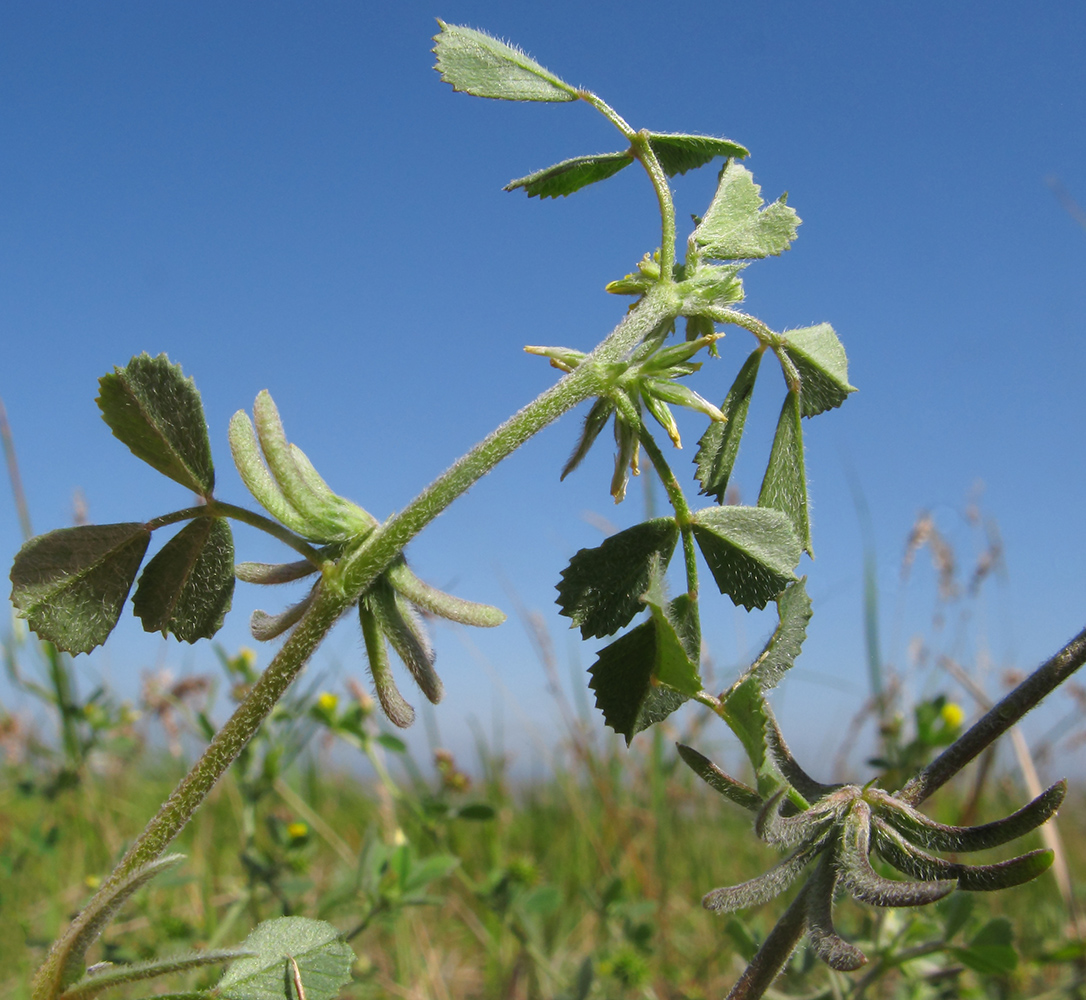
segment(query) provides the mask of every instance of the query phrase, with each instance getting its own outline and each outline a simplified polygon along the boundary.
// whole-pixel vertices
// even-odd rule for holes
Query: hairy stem
[[[801,938],[806,926],[807,895],[809,890],[809,880],[798,893],[786,911],[779,920],[728,995],[726,1000],[759,1000],[779,974]]]
[[[698,578],[696,552],[692,528],[692,515],[683,490],[651,433],[642,420],[640,427],[639,439],[664,487],[670,502],[675,511],[676,521],[680,528],[683,545],[687,590],[691,600],[696,600],[698,595]]]
[[[975,757],[1016,724],[1019,720],[1066,680],[1086,662],[1086,628],[1008,694],[940,755],[906,784],[895,796],[912,805],[916,805],[936,791]]]

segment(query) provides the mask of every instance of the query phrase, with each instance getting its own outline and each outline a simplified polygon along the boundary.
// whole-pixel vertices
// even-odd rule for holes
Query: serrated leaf
[[[589,687],[596,693],[596,703],[608,725],[626,738],[627,746],[637,733],[666,718],[687,700],[687,696],[668,686],[660,684],[656,676],[661,658],[673,657],[676,653],[673,638],[679,634],[673,625],[659,637],[658,617],[653,616],[599,652],[596,663],[588,670],[592,678]],[[681,617],[684,612],[680,606],[675,613]]]
[[[193,643],[203,638],[211,638],[217,633],[231,604],[235,581],[233,536],[229,524],[221,518],[198,517],[167,542],[143,570],[133,602],[135,612],[147,632],[172,633],[178,640]]]
[[[800,396],[791,390],[787,395],[780,414],[770,456],[758,499],[758,506],[776,509],[787,514],[805,551],[813,558],[810,530],[807,480],[805,471],[804,450],[800,411]]]
[[[507,100],[560,102],[577,100],[577,90],[551,73],[519,49],[482,32],[462,26],[447,24],[439,20],[441,31],[435,38],[436,68],[444,81],[452,85],[454,90],[482,97]]]
[[[509,192],[522,187],[529,197],[552,198],[568,195],[586,186],[609,178],[634,161],[629,151],[575,157],[510,182],[502,189]]]
[[[656,518],[616,533],[596,548],[579,550],[571,559],[557,587],[560,612],[580,628],[583,638],[608,636],[628,624],[643,607],[641,597],[648,589],[655,573],[667,567],[680,533],[673,518]]]
[[[721,407],[728,420],[724,423],[712,422],[699,442],[699,449],[695,457],[698,479],[701,485],[701,492],[715,497],[718,503],[723,503],[731,473],[738,453],[753,390],[763,353],[759,348],[750,355],[738,373]]]
[[[646,602],[655,623],[655,664],[653,674],[656,681],[688,697],[696,696],[702,688],[698,664],[700,659],[700,626],[696,603],[684,593],[665,607],[653,601]]]
[[[115,436],[137,456],[165,475],[203,497],[210,498],[214,489],[214,470],[205,417],[200,396],[192,379],[184,376],[180,366],[171,363],[165,353],[153,358],[144,353],[131,359],[127,366],[99,379],[100,392],[97,401],[103,417]]]
[[[787,331],[783,335],[783,350],[799,372],[801,381],[800,408],[802,416],[810,417],[841,405],[848,395],[857,390],[848,383],[848,369],[845,351],[831,325],[824,323],[809,327]]]
[[[726,158],[743,158],[750,154],[745,147],[726,139],[700,135],[650,132],[648,138],[662,168],[668,176],[674,176],[702,166],[718,156]]]
[[[1018,955],[1013,943],[1013,931],[1008,918],[998,917],[985,924],[966,948],[956,948],[950,949],[956,958],[974,971],[986,975],[1005,975],[1016,970],[1018,962]]]
[[[757,811],[763,804],[761,796],[753,789],[728,775],[703,755],[689,746],[677,743],[677,748],[681,758],[699,777],[720,794],[740,806],[751,811]]]
[[[763,199],[750,171],[733,161],[729,161],[721,173],[719,184],[713,200],[693,236],[707,258],[728,260],[757,259],[779,254],[788,248],[795,236],[800,220],[794,210],[787,206],[783,197],[763,209]]]
[[[695,538],[721,592],[749,610],[754,607],[762,608],[796,578],[793,571],[800,558],[801,546],[786,514],[772,509],[737,506],[705,508],[695,513],[693,527]]]
[[[284,917],[265,921],[256,927],[243,944],[242,948],[257,954],[234,962],[216,987],[216,994],[225,1000],[299,1000],[293,978],[293,962],[297,965],[306,1000],[335,1000],[343,986],[351,980],[351,967],[355,957],[352,950],[341,938],[336,928],[326,922],[300,917]]]
[[[36,634],[68,653],[88,652],[104,642],[116,624],[150,541],[151,532],[142,522],[106,525],[87,525],[53,531],[27,542],[16,556],[10,575],[13,586],[11,600]]]
[[[806,627],[812,616],[811,601],[805,590],[806,576],[788,586],[777,598],[779,621],[774,633],[747,672],[754,677],[763,691],[773,688],[793,665],[801,650],[806,634]]]

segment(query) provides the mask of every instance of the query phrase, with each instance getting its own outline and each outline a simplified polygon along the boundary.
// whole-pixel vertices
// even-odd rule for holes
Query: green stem
[[[670,467],[651,433],[642,420],[640,428],[639,439],[664,487],[670,502],[675,510],[676,520],[681,532],[684,554],[685,569],[688,595],[691,599],[696,601],[698,596],[698,576],[696,552],[692,529],[693,517],[681,486]]]
[[[602,386],[593,364],[584,364],[564,378],[488,436],[421,493],[407,508],[370,534],[358,549],[344,557],[342,566],[326,565],[316,598],[252,689],[89,903],[55,943],[35,977],[32,989],[33,1000],[54,1000],[62,988],[61,979],[71,944],[93,919],[112,888],[132,872],[157,858],[185,825],[195,809],[249,741],[343,612],[347,610],[402,550],[406,543],[468,488],[544,426],[585,399],[601,391]],[[640,341],[678,314],[673,286],[658,286],[650,291],[586,360],[607,363],[623,359]],[[273,534],[310,558],[320,560],[320,554],[275,523],[244,509],[216,501],[167,516],[150,523],[155,527],[196,516],[230,516]]]
[[[146,522],[146,527],[152,531],[185,520],[189,520],[199,517],[225,517],[247,524],[272,536],[306,557],[307,560],[319,568],[324,561],[320,552],[303,539],[278,522],[253,511],[228,503],[212,499],[206,504],[187,508],[154,518]]]

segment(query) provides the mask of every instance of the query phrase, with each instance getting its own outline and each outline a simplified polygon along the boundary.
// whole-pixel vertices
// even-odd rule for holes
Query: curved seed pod
[[[677,448],[682,449],[681,438],[674,417],[666,403],[652,395],[646,394],[643,398],[648,411],[666,432],[673,445]]]
[[[251,562],[243,562],[235,565],[235,577],[243,582],[267,585],[280,584],[299,580],[319,571],[319,567],[305,559],[296,562],[279,564],[271,564]]]
[[[763,801],[760,795],[753,789],[728,775],[699,752],[686,745],[677,744],[678,753],[682,759],[699,777],[720,794],[744,808],[752,811],[761,808]]]
[[[784,778],[808,801],[815,801],[843,787],[841,784],[824,784],[810,777],[792,756],[773,714],[766,704],[767,724],[765,728],[766,748]]]
[[[463,624],[480,627],[494,627],[503,623],[507,616],[497,607],[461,599],[432,587],[414,575],[402,559],[390,565],[386,574],[393,587],[408,600],[422,609],[440,617]]]
[[[443,696],[443,685],[433,668],[435,656],[420,619],[407,602],[400,598],[385,577],[381,575],[364,596],[362,601],[427,698],[436,705]]]
[[[338,511],[343,529],[354,535],[361,534],[376,527],[378,523],[377,519],[357,505],[333,492],[317,471],[303,451],[295,445],[291,443],[290,451],[299,472],[306,484],[316,497]]]
[[[781,815],[780,808],[784,789],[774,795],[766,804],[756,821],[755,828],[757,835],[766,842],[781,847],[793,847],[819,836],[847,806],[847,800],[824,800],[797,814],[788,816]]]
[[[878,875],[872,867],[869,860],[871,815],[869,806],[862,800],[855,800],[845,821],[840,851],[840,880],[852,895],[861,901],[884,907],[897,907],[924,905],[945,897],[959,886],[956,879],[914,882],[890,880]]]
[[[883,820],[876,815],[873,819],[874,850],[889,863],[903,873],[922,880],[934,880],[942,878],[956,878],[960,889],[968,891],[993,891],[1012,887],[1029,881],[1046,871],[1053,862],[1053,851],[1040,849],[1006,861],[989,865],[969,865],[947,861],[924,852],[910,844]]]
[[[1020,837],[1038,827],[1057,811],[1066,793],[1066,781],[1062,779],[1024,807],[1006,818],[976,827],[955,827],[938,823],[902,801],[878,789],[871,789],[869,793],[881,816],[904,836],[906,840],[929,849],[958,852],[979,851],[1007,843]]]
[[[245,486],[253,496],[268,512],[285,526],[306,538],[316,540],[305,520],[289,502],[277,483],[272,477],[261,454],[252,423],[244,411],[240,410],[231,417],[228,436],[234,462]]]
[[[580,438],[571,455],[561,472],[560,479],[562,480],[579,465],[586,455],[614,411],[614,404],[608,399],[604,397],[599,397],[587,413]]]
[[[826,850],[808,882],[806,919],[808,937],[815,952],[822,961],[838,971],[854,971],[867,963],[867,958],[861,950],[843,939],[836,932],[832,918],[832,912],[838,875],[834,850]]]
[[[289,607],[277,615],[269,615],[261,610],[255,610],[252,614],[250,620],[250,631],[254,639],[261,641],[268,641],[278,637],[291,628],[299,621],[314,601],[317,589],[315,584],[308,595],[301,601]]]
[[[378,699],[386,715],[393,724],[400,728],[409,728],[415,719],[414,708],[404,700],[395,683],[392,673],[384,637],[373,616],[360,601],[359,608],[359,618],[368,660],[370,672]]]
[[[639,437],[640,417],[635,425],[627,422],[620,411],[616,416],[614,424],[615,438],[618,446],[615,457],[615,469],[610,488],[610,492],[616,504],[624,500],[630,471],[635,475],[639,475]],[[627,398],[624,393],[618,393],[621,398]]]
[[[813,858],[822,848],[824,840],[800,849],[759,877],[736,885],[714,889],[704,896],[702,902],[704,908],[718,912],[730,912],[764,903],[777,896],[791,885]]]

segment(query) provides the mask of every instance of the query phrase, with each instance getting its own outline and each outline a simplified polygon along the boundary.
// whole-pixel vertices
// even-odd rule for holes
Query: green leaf
[[[487,821],[493,819],[496,814],[494,807],[487,803],[480,802],[465,805],[457,809],[454,814],[456,818],[475,821]]]
[[[224,519],[211,517],[198,517],[191,522],[169,541],[144,569],[133,602],[135,612],[148,632],[172,633],[178,640],[193,643],[202,638],[211,638],[217,633],[231,604],[234,587],[234,547],[231,528]]]
[[[801,380],[800,407],[803,416],[810,417],[841,405],[848,395],[857,390],[848,383],[848,369],[845,351],[831,325],[824,323],[810,327],[787,331],[783,335],[783,350],[799,372]]]
[[[557,587],[560,612],[580,628],[583,638],[608,636],[625,626],[643,607],[641,597],[647,591],[655,573],[666,568],[674,550],[679,534],[674,518],[657,518],[639,524],[613,535],[596,548],[579,550],[572,558]]]
[[[742,807],[751,811],[757,811],[764,804],[761,796],[753,789],[724,772],[703,755],[689,746],[677,743],[677,749],[682,760],[704,781],[717,792]]]
[[[696,696],[702,689],[698,663],[700,659],[700,625],[696,603],[684,593],[665,607],[654,601],[647,601],[655,626],[655,662],[653,674],[656,681],[688,697]]]
[[[758,499],[758,506],[782,511],[790,518],[793,528],[805,551],[813,558],[810,530],[807,480],[805,472],[804,449],[800,411],[800,395],[793,391],[788,393],[780,414],[770,456]]]
[[[167,958],[136,963],[109,965],[96,972],[89,973],[62,993],[61,1000],[83,1000],[94,996],[107,989],[130,982],[154,978],[168,974],[187,971],[209,965],[225,963],[249,955],[246,951],[239,949],[216,949],[199,952],[191,952]]]
[[[754,607],[762,608],[796,578],[793,571],[800,558],[801,546],[786,515],[773,509],[735,506],[705,508],[695,513],[693,527],[695,538],[721,592],[749,610]]]
[[[502,189],[509,192],[522,187],[529,197],[554,198],[568,195],[588,185],[609,178],[634,161],[629,151],[575,157],[510,182]]]
[[[648,138],[662,168],[668,176],[674,176],[702,166],[718,156],[729,158],[743,158],[750,154],[745,147],[726,139],[700,135],[650,132]]]
[[[693,237],[706,257],[727,260],[756,259],[779,254],[788,248],[795,237],[800,220],[793,209],[786,205],[784,196],[764,209],[759,186],[755,184],[749,170],[730,160],[722,171],[716,193],[703,219],[693,233]]]
[[[781,785],[772,757],[767,753],[766,738],[769,715],[764,696],[756,678],[750,677],[731,689],[724,700],[725,715],[729,726],[742,743],[755,774],[758,794],[764,799],[769,798]]]
[[[659,679],[658,672],[662,668],[672,681],[690,688],[689,669],[678,664],[679,654],[685,654],[680,636],[691,638],[691,605],[682,603],[685,597],[669,604],[665,615],[653,616],[600,651],[596,663],[588,670],[592,678],[589,686],[596,693],[596,703],[608,725],[626,738],[627,746],[637,733],[666,718],[687,700],[687,696]],[[661,628],[661,619],[667,623],[667,628]]]
[[[211,498],[215,480],[206,421],[199,393],[192,379],[184,377],[180,366],[172,364],[164,353],[154,358],[144,353],[131,359],[127,366],[99,379],[100,392],[97,401],[103,417],[115,436],[137,456],[165,475],[203,497]]]
[[[104,642],[116,624],[150,541],[151,532],[142,522],[106,525],[87,525],[53,531],[28,541],[17,554],[10,575],[13,585],[12,602],[40,638],[51,641],[61,650],[72,653],[87,652]]]
[[[438,20],[441,30],[435,38],[436,67],[444,81],[452,85],[454,90],[482,97],[508,100],[561,102],[577,100],[578,91],[548,71],[518,48],[498,40],[482,32],[462,26],[450,25]]]
[[[724,502],[728,484],[738,452],[753,391],[763,353],[759,348],[749,356],[737,375],[721,407],[728,420],[724,423],[712,422],[699,442],[699,449],[695,457],[697,476],[702,488],[701,492],[715,497],[718,503]]]
[[[957,959],[976,972],[986,975],[1005,975],[1017,969],[1018,959],[1017,952],[1013,944],[1013,931],[1009,920],[1004,917],[997,917],[985,924],[972,940],[967,948],[950,949]]]
[[[773,688],[793,665],[801,650],[806,634],[806,628],[812,616],[811,601],[805,590],[806,576],[788,586],[776,599],[779,617],[778,625],[764,648],[744,676],[753,676],[763,691]]]
[[[216,988],[218,996],[227,1000],[299,1000],[293,977],[293,963],[297,964],[306,1000],[334,1000],[339,994],[341,987],[350,981],[354,952],[341,938],[336,928],[325,922],[299,917],[283,917],[265,921],[256,927],[243,944],[243,948],[256,954],[233,963]]]

